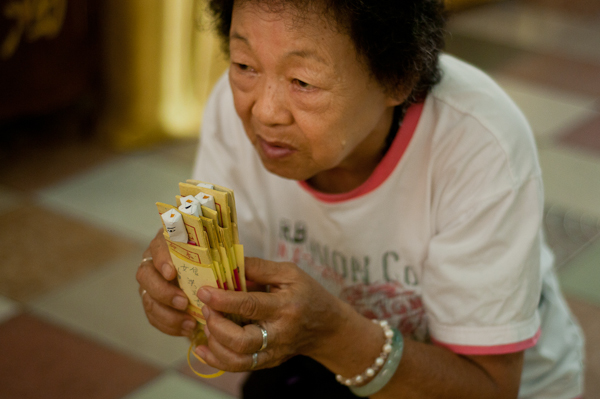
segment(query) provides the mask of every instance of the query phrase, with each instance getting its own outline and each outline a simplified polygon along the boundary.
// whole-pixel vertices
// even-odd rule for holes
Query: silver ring
[[[252,363],[250,369],[251,370],[252,370],[257,366],[258,360],[258,352],[255,352],[252,356]]]
[[[262,345],[260,349],[258,350],[259,352],[262,351],[267,348],[267,344],[268,338],[267,330],[260,325],[259,324],[255,324],[261,329],[262,337]]]
[[[150,256],[148,257],[146,257],[141,260],[140,264],[144,264],[143,263],[148,261],[152,261],[154,259]]]

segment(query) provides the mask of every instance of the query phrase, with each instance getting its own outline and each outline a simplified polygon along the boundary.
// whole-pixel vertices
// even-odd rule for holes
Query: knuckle
[[[141,284],[144,278],[144,272],[143,265],[140,265],[137,270],[136,273],[136,278],[137,282]]]
[[[147,315],[147,318],[151,326],[152,326],[162,332],[169,334],[169,330],[164,327],[156,318],[149,315]]]
[[[249,366],[246,359],[244,358],[239,357],[235,357],[235,359],[231,362],[233,370],[231,371],[239,372],[248,370]]]
[[[256,369],[257,370],[276,367],[293,356],[286,356],[282,354],[278,353],[274,353],[268,350],[260,352]]]
[[[252,319],[256,316],[258,309],[258,305],[257,301],[254,296],[249,295],[244,298],[240,304],[240,313],[245,316]]]
[[[249,341],[246,337],[242,335],[238,335],[232,339],[230,345],[232,350],[239,353],[245,353],[249,351],[250,349],[250,345]]]
[[[151,254],[156,254],[165,243],[162,229],[159,229],[155,237],[151,241],[148,249],[150,250]]]
[[[142,301],[144,309],[147,314],[152,314],[154,309],[154,302],[150,299],[152,298],[145,298],[148,297],[148,294],[147,294],[143,296]]]
[[[301,307],[295,304],[290,304],[284,307],[280,310],[279,317],[286,325],[291,326],[306,326],[307,324],[306,316],[302,310]],[[287,331],[293,331],[296,329],[292,328]],[[278,337],[281,339],[283,337]]]
[[[281,269],[279,272],[280,275],[284,275],[287,279],[291,279],[295,281],[295,279],[299,276],[300,272],[301,269],[295,264],[293,263],[287,262],[281,265]]]

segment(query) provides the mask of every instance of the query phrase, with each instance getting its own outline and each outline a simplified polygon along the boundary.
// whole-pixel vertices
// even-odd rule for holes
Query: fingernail
[[[196,324],[196,322],[191,320],[185,320],[182,324],[182,329],[186,331],[190,331],[190,332],[195,328]]]
[[[210,301],[211,297],[211,295],[209,291],[203,288],[200,288],[197,293],[198,298],[203,302],[206,303]]]
[[[165,279],[170,279],[172,275],[172,267],[168,264],[164,264],[161,269],[162,271],[163,277],[167,278]]]
[[[188,302],[187,298],[181,296],[177,296],[173,298],[172,302],[174,307],[180,310],[185,310],[188,304]]]
[[[202,312],[205,319],[209,319],[208,318],[210,314],[210,311],[208,307],[208,306],[205,305],[204,307],[203,305]]]

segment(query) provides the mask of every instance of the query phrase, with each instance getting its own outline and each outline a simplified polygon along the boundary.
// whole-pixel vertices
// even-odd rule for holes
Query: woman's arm
[[[499,355],[479,356],[466,356],[458,355],[444,348],[418,342],[406,339],[403,356],[395,375],[387,385],[378,393],[370,397],[374,399],[396,398],[517,398],[523,362],[523,352]]]

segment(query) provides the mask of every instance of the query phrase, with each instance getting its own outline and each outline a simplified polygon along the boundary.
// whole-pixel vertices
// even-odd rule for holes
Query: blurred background
[[[179,181],[190,177],[203,108],[210,89],[227,66],[201,0],[0,0],[0,333],[0,398],[230,398],[238,396],[242,374],[229,374],[214,380],[202,380],[190,374],[186,360],[187,340],[165,336],[150,327],[143,313],[134,276],[143,251],[161,224],[153,204],[157,201],[172,203]],[[514,0],[496,1],[451,0],[446,51],[483,69],[500,83],[526,114],[536,135],[546,190],[545,229],[556,256],[561,285],[587,336],[586,399],[600,397],[600,0]]]

